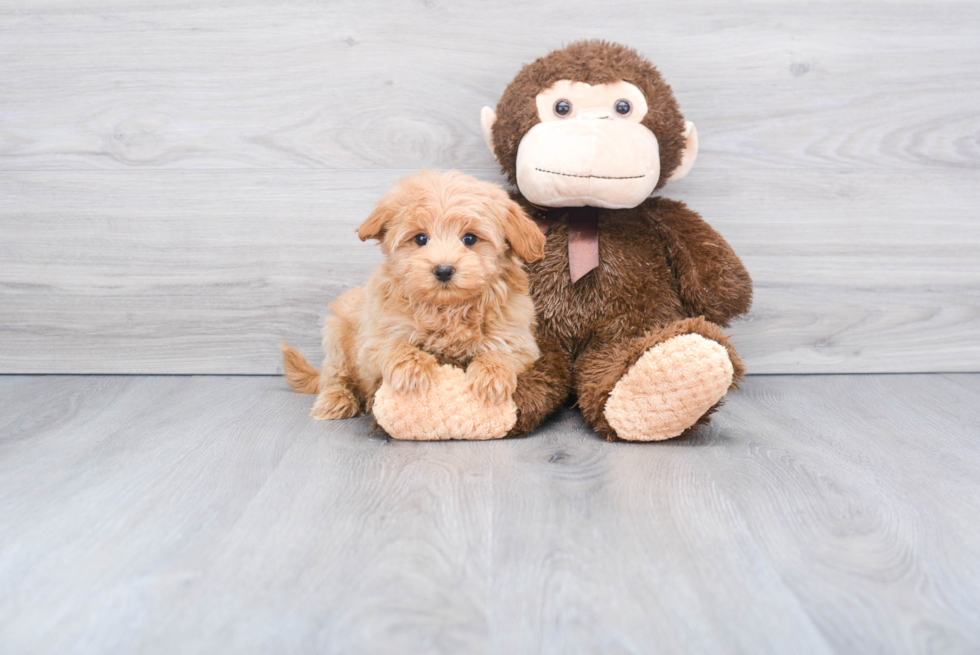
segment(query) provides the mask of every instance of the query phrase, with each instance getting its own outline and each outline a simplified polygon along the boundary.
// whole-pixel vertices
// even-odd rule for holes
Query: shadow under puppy
[[[318,394],[310,416],[321,420],[353,417],[370,410],[382,383],[395,394],[427,394],[440,365],[454,365],[465,369],[465,391],[489,406],[509,402],[519,376],[540,354],[534,336],[534,307],[528,292],[528,279],[521,262],[533,262],[543,257],[544,235],[501,187],[457,172],[424,171],[400,180],[356,231],[361,240],[377,239],[386,257],[366,285],[346,291],[331,306],[323,331],[324,362],[321,372],[309,364],[298,351],[282,343],[284,375],[295,392]],[[415,438],[449,438],[419,435]]]

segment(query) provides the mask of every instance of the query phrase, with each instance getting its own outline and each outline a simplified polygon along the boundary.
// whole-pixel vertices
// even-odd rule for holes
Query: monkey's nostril
[[[435,267],[433,272],[437,279],[442,282],[446,282],[450,280],[456,271],[453,266],[443,264]]]

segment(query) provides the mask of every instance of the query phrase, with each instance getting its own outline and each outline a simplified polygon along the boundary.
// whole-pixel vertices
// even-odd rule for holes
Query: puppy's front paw
[[[435,359],[430,355],[414,348],[405,356],[393,362],[387,369],[384,380],[397,394],[423,394],[430,388],[437,367]]]
[[[517,386],[517,375],[511,368],[497,361],[476,359],[467,367],[466,376],[470,391],[482,401],[487,404],[498,405],[510,399]]]

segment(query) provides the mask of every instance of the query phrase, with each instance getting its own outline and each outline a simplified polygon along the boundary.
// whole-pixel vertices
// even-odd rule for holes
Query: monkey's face
[[[672,92],[653,65],[630,48],[601,41],[581,41],[551,53],[525,66],[507,87],[496,110],[484,106],[481,117],[484,138],[510,180],[530,203],[544,207],[592,206],[613,209],[631,208],[640,204],[665,182],[683,177],[693,165],[698,147],[695,127],[683,119]]]
[[[637,87],[625,81],[597,85],[561,80],[538,94],[535,99],[539,122],[525,134],[518,148],[516,174],[519,190],[531,203],[551,207],[586,206],[621,208],[637,206],[652,193],[660,177],[660,157],[658,141],[653,132],[641,123],[648,110],[646,99]]]

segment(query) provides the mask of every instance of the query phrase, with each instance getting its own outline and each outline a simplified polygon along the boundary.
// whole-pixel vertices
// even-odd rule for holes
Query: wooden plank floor
[[[602,442],[585,428],[577,411],[567,408],[530,438],[496,442],[400,443],[372,434],[369,419],[317,424],[306,417],[311,398],[290,394],[273,377],[0,377],[0,653],[708,653],[977,653],[980,639],[980,375],[925,375],[752,377],[719,414],[714,424],[690,439],[647,445]]]

